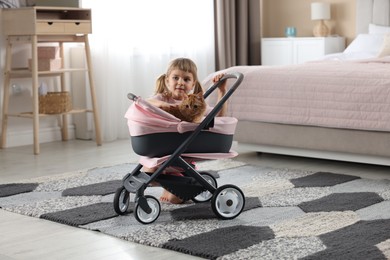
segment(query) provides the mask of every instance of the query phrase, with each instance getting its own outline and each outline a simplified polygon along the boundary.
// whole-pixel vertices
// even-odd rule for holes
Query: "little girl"
[[[174,106],[180,104],[187,94],[189,94],[191,91],[196,94],[203,91],[201,84],[199,82],[197,75],[197,67],[193,61],[187,58],[178,58],[171,61],[168,67],[166,74],[161,75],[157,80],[156,83],[155,95],[147,101],[160,108],[168,106]],[[182,200],[165,189],[159,200],[176,204],[182,203]],[[226,94],[226,84],[224,83],[219,86],[218,97],[218,101]],[[223,116],[226,114],[227,106],[226,101],[217,116]],[[213,79],[214,83],[220,80],[223,76],[223,74],[217,74]],[[150,173],[155,171],[155,168],[148,168],[144,167],[143,170]],[[212,108],[208,107],[206,113],[210,112]]]

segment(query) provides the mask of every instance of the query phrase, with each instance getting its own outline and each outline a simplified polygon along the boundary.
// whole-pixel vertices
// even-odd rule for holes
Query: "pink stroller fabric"
[[[130,134],[130,136],[141,136],[156,133],[174,132],[181,133],[195,130],[198,125],[199,124],[182,121],[161,109],[154,106],[140,97],[138,97],[130,106],[125,114]],[[215,117],[214,126],[206,131],[220,134],[233,135],[237,124],[237,119],[232,117]],[[236,151],[231,151],[228,153],[200,153],[182,154],[182,156],[204,159],[212,159],[231,158],[237,155]],[[169,158],[169,156],[165,156],[160,158],[152,158],[141,156],[140,163],[145,166],[150,168],[155,167],[161,164]]]
[[[228,153],[203,153],[205,154],[199,153],[190,153],[186,154],[186,153],[182,154],[183,157],[188,157],[207,160],[212,159],[222,159],[233,158],[237,156],[239,154],[235,151],[232,150]],[[170,158],[168,157],[170,156],[166,156],[158,158],[153,158],[142,156],[141,155],[139,162],[141,164],[146,167],[151,168],[157,167],[158,166],[163,163]]]
[[[128,127],[131,136],[137,136],[155,133],[168,132],[175,132],[182,133],[195,130],[198,125],[199,124],[182,121],[163,110],[156,107],[139,97],[136,101],[131,104],[125,115],[128,121]],[[214,127],[206,131],[208,131],[216,133],[233,135],[237,124],[237,119],[232,117],[215,117]]]

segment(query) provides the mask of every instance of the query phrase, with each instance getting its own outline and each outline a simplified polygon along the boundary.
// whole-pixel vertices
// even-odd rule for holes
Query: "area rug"
[[[51,177],[39,178],[18,183],[0,184],[0,207],[4,210],[57,222],[93,231],[97,231],[126,240],[150,246],[164,248],[208,259],[390,259],[390,180],[373,180],[332,172],[320,172],[289,169],[279,169],[249,165],[233,160],[199,162],[198,169],[211,171],[217,178],[218,185],[231,184],[239,186],[245,194],[246,204],[243,212],[234,220],[220,220],[214,214],[209,203],[196,203],[190,202],[180,205],[162,203],[162,210],[158,219],[152,224],[144,225],[137,222],[132,212],[126,215],[118,216],[113,209],[113,198],[115,190],[122,185],[121,178],[137,165],[125,164],[93,169]],[[158,197],[162,191],[160,187],[151,187],[146,189],[146,193]]]

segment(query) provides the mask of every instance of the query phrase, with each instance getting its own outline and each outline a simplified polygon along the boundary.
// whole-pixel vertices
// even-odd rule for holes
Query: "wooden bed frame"
[[[374,164],[385,165],[390,166],[390,132],[369,131],[342,129],[296,125],[292,125],[247,121],[239,121],[235,135],[235,139],[239,144],[243,144],[255,151],[270,153],[291,155],[327,159]],[[356,0],[356,34],[368,32],[368,23],[390,26],[390,0]]]

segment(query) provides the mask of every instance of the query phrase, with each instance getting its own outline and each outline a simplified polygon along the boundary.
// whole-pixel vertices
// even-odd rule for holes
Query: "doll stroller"
[[[202,159],[209,159],[230,158],[236,156],[236,152],[230,150],[236,125],[237,119],[230,117],[216,117],[217,113],[221,110],[223,105],[237,88],[242,81],[244,76],[240,73],[225,74],[222,79],[209,88],[204,94],[205,99],[225,80],[232,78],[236,80],[221,99],[203,120],[200,124],[185,122],[158,108],[130,93],[127,97],[133,101],[126,114],[131,138],[132,147],[135,153],[141,156],[139,163],[133,171],[124,176],[122,181],[123,185],[116,190],[113,203],[115,212],[121,215],[128,214],[130,202],[130,194],[135,194],[134,214],[137,221],[144,224],[150,224],[160,216],[161,208],[159,200],[153,196],[144,194],[145,189],[152,183],[157,183],[167,190],[185,201],[190,200],[198,203],[211,201],[211,206],[214,213],[219,219],[233,219],[241,213],[245,204],[245,197],[243,193],[237,186],[229,184],[218,187],[215,177],[210,172],[198,172],[191,158]],[[172,167],[180,170],[181,176],[166,174],[162,174]],[[157,167],[156,172],[149,174],[141,171],[143,166],[150,167]]]

